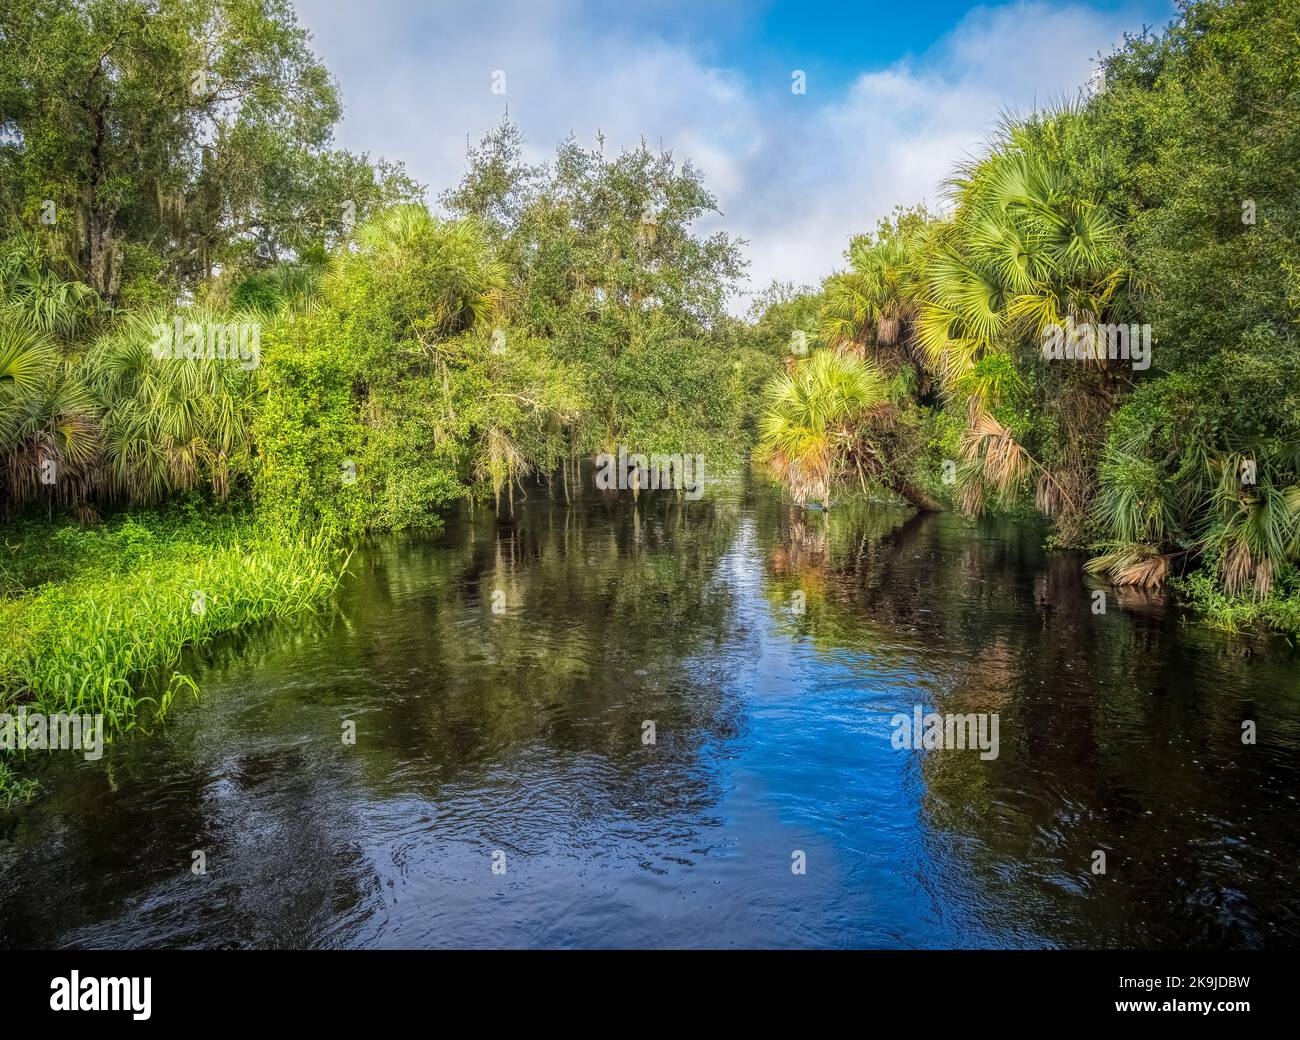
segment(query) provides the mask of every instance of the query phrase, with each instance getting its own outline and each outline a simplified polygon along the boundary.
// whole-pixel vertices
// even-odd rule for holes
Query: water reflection
[[[1300,675],[1285,647],[1242,644],[1184,624],[1159,601],[1114,602],[1098,617],[1076,559],[1040,550],[1042,531],[1020,522],[979,522],[860,504],[818,515],[792,509],[773,488],[746,476],[693,503],[668,495],[586,495],[569,504],[534,493],[510,521],[482,513],[457,519],[441,537],[383,539],[360,549],[335,610],[296,628],[274,627],[220,645],[203,667],[204,698],[157,732],[117,742],[100,763],[53,762],[45,770],[46,798],[0,821],[0,942],[11,945],[1146,946],[1285,945],[1300,937],[1295,861]],[[939,711],[1000,713],[1001,753],[894,751],[888,719],[918,703]],[[1258,744],[1241,745],[1242,719],[1257,721]],[[1094,850],[1107,852],[1107,875],[1091,874]],[[191,873],[193,851],[206,852],[207,875]],[[807,875],[790,873],[795,850],[807,855]],[[507,874],[491,873],[491,853],[505,853]],[[341,741],[344,721],[356,723],[356,746]],[[642,743],[644,721],[655,722],[656,744]]]

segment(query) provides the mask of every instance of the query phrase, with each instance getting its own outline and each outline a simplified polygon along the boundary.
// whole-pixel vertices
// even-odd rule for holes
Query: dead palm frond
[[[1149,589],[1158,588],[1164,584],[1169,575],[1174,554],[1163,553],[1156,547],[1143,544],[1129,544],[1093,558],[1084,565],[1087,572],[1105,577],[1117,586],[1131,586]]]

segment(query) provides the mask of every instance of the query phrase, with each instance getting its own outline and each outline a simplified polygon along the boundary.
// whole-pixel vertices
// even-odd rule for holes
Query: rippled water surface
[[[230,639],[199,669],[203,700],[179,705],[168,725],[116,741],[100,762],[61,760],[42,768],[43,798],[0,818],[0,943],[10,946],[871,946],[1295,946],[1300,940],[1300,662],[1283,643],[1234,640],[1188,624],[1157,601],[1113,595],[1099,616],[1074,556],[1044,553],[1038,526],[852,505],[825,515],[794,512],[772,488],[743,477],[692,503],[650,492],[638,502],[592,493],[572,504],[533,492],[510,523],[483,512],[451,521],[443,534],[378,541],[359,550],[335,605],[313,620]],[[999,714],[1000,752],[895,750],[889,719],[920,704],[930,711]],[[1254,720],[1258,742],[1242,744],[1242,721]],[[206,854],[206,875],[190,871],[196,849]],[[344,721],[356,723],[356,745],[342,742]],[[1092,873],[1095,851],[1106,853],[1106,874]],[[806,874],[791,872],[794,852],[805,853]]]

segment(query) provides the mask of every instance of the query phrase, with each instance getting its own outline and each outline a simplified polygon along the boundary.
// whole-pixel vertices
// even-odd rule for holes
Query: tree
[[[179,288],[204,279],[218,266],[249,262],[267,264],[315,245],[324,247],[344,232],[351,201],[359,209],[416,191],[398,168],[381,166],[376,174],[365,158],[326,150],[340,110],[335,87],[311,50],[287,0],[12,0],[0,13],[0,179],[6,206],[0,220],[10,227],[50,229],[69,265],[102,296],[113,301],[123,282],[132,243],[146,244],[164,260],[163,275]]]
[[[695,167],[643,145],[607,157],[602,140],[591,150],[570,139],[561,143],[551,164],[543,168],[524,162],[522,136],[505,122],[469,151],[469,169],[458,187],[443,197],[454,212],[483,220],[510,271],[504,316],[523,333],[552,342],[557,353],[574,366],[588,409],[566,431],[572,456],[626,442],[646,451],[700,451],[739,454],[738,436],[743,423],[740,400],[749,352],[730,350],[732,327],[722,307],[744,269],[738,242],[722,231],[702,238],[691,225],[718,207]]]
[[[910,209],[897,206],[891,218],[880,220],[876,234],[854,236],[846,255],[851,265],[849,271],[831,276],[824,285],[820,337],[827,345],[874,346],[878,363],[886,353],[894,354],[892,368],[909,359],[913,329],[919,301],[918,254],[932,228],[933,219],[922,204]]]
[[[1118,372],[1105,358],[1080,366],[1046,367],[1039,361],[1041,334],[1050,327],[1123,320],[1130,315],[1129,275],[1122,253],[1119,226],[1109,212],[1074,180],[1061,158],[1066,142],[1079,135],[1079,114],[1068,109],[1005,126],[1000,140],[986,157],[963,168],[953,183],[954,217],[931,237],[921,255],[916,326],[918,345],[927,365],[939,374],[949,400],[967,413],[959,475],[960,502],[967,511],[980,512],[989,491],[1008,501],[1031,471],[1038,471],[1036,499],[1040,509],[1056,519],[1059,534],[1070,543],[1083,539],[1092,489],[1095,448],[1113,403]],[[1042,440],[1055,445],[1053,457],[1043,464],[1032,456],[1021,435],[1029,430],[1015,417],[1016,405],[1030,400],[1043,416]]]
[[[892,397],[890,381],[873,361],[856,354],[823,348],[772,379],[764,390],[764,408],[758,420],[760,438],[756,454],[790,489],[796,503],[819,502],[828,509],[833,490],[844,481],[856,478],[865,488],[867,479],[875,480],[922,509],[936,509],[939,505],[897,470],[898,443],[882,444],[880,438],[890,439],[904,422]]]

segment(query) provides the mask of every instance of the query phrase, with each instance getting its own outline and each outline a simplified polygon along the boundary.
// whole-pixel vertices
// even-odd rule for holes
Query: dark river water
[[[1196,627],[1151,598],[1109,595],[1100,615],[1075,556],[1045,553],[1038,525],[852,505],[822,515],[796,512],[770,486],[744,476],[691,503],[666,492],[553,501],[534,491],[510,523],[485,512],[452,520],[442,534],[377,541],[358,550],[336,602],[314,619],[229,639],[198,669],[202,700],[178,702],[168,724],[116,740],[98,763],[64,755],[40,769],[44,796],[0,817],[0,944],[7,946],[398,947],[474,946],[825,947],[1246,947],[1300,945],[1300,662],[1282,642],[1249,642]],[[895,748],[891,719],[924,712],[997,714],[999,750]]]

